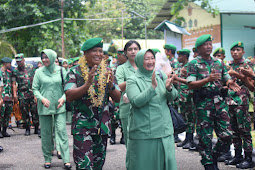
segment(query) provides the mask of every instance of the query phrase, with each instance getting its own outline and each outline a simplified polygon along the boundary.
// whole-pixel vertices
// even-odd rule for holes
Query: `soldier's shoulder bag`
[[[187,125],[183,118],[181,114],[177,113],[179,112],[173,108],[171,104],[168,104],[168,108],[169,108],[172,120],[174,130],[174,134],[178,134],[184,132],[186,130],[187,126]],[[160,74],[158,74],[163,81],[163,76],[160,70],[159,73]]]

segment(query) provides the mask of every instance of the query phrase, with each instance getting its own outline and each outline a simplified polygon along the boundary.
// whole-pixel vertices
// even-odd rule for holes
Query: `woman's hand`
[[[59,103],[57,107],[57,109],[58,109],[63,106],[63,105],[65,102],[63,98],[60,98],[58,101]]]
[[[171,76],[169,75],[167,80],[166,81],[166,89],[169,91],[171,91],[172,86],[173,82],[177,75],[175,74]]]
[[[155,70],[156,71],[155,69],[152,75],[152,87],[155,89],[156,88],[158,84],[156,78]]]
[[[50,105],[50,101],[48,99],[44,98],[42,100],[42,104],[46,107],[48,108]]]
[[[126,92],[123,96],[123,102],[125,103],[129,103],[130,102],[128,98]]]

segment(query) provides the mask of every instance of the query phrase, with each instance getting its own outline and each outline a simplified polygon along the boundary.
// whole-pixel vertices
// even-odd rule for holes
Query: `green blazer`
[[[116,74],[117,83],[120,84],[126,82],[129,77],[135,74],[135,70],[128,60],[127,62],[117,67]],[[124,103],[123,99],[123,95],[127,92],[125,91],[123,91],[121,97],[119,107],[119,114],[120,118],[128,118],[128,117],[130,113],[130,103]]]
[[[127,81],[127,95],[130,101],[131,105],[131,113],[129,119],[129,126],[128,124],[129,129],[128,133],[130,139],[147,139],[160,138],[168,136],[173,134],[174,130],[173,129],[172,119],[170,113],[167,103],[168,102],[172,101],[177,97],[178,93],[176,89],[172,86],[171,93],[166,89],[165,84],[167,77],[162,71],[163,80],[160,78],[159,74],[155,75],[158,83],[158,85],[154,90],[151,84],[151,79],[149,79],[142,74],[136,71],[135,75],[131,76]]]
[[[61,67],[56,65],[54,69],[53,73],[50,73],[48,69],[47,70],[45,66],[36,70],[36,72],[33,80],[32,89],[34,94],[37,99],[38,114],[41,115],[49,115],[62,113],[66,111],[65,106],[65,104],[57,110],[58,102],[59,98],[64,98],[62,99],[66,100],[62,84],[61,74],[60,71]],[[42,103],[41,101],[44,97],[45,98],[49,100],[50,104],[49,108],[45,107]],[[64,68],[62,68],[63,75],[63,79],[65,80],[66,74],[66,72]]]

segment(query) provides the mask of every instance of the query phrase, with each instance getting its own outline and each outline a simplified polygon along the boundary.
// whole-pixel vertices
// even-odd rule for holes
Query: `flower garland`
[[[97,95],[95,89],[95,85],[94,81],[93,84],[89,87],[88,91],[89,99],[91,99],[92,106],[94,107],[98,107],[102,106],[105,93],[106,79],[107,67],[106,60],[103,59],[100,64],[98,69],[99,69],[98,75],[99,73],[98,82],[98,93]],[[87,64],[86,57],[84,56],[79,59],[78,63],[80,66],[82,74],[82,76],[85,82],[88,80],[90,70],[89,69]]]

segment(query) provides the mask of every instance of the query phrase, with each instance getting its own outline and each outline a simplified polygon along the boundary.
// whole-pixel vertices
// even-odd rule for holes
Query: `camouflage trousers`
[[[76,169],[96,170],[102,170],[102,168],[104,164],[106,155],[107,141],[108,136],[106,135],[84,135],[80,134],[82,135],[73,135],[73,155],[74,161],[76,165]]]
[[[206,100],[197,103],[197,123],[196,130],[198,134],[199,140],[199,151],[202,158],[201,162],[203,166],[204,165],[209,164],[213,164],[213,155],[216,154],[218,155],[223,153],[226,152],[228,147],[231,143],[232,130],[230,124],[230,118],[228,112],[228,107],[226,103],[222,100],[218,100],[218,99],[210,101]],[[213,130],[214,130],[218,138],[218,140],[214,148],[212,150],[212,144]]]
[[[19,105],[22,115],[22,120],[26,122],[24,123],[29,126],[31,125],[30,120],[29,111],[31,112],[33,124],[35,126],[39,126],[39,118],[37,110],[37,105],[34,100],[34,98],[29,99],[19,98]]]
[[[248,106],[242,105],[237,106],[231,105],[229,107],[229,112],[231,119],[230,118],[231,126],[233,131],[233,135],[232,139],[235,149],[240,150],[244,149],[245,152],[252,152],[253,148],[252,144],[251,129],[250,125],[251,123],[251,116],[248,111]]]
[[[0,122],[0,127],[8,127],[9,123],[10,116],[12,111],[13,106],[13,102],[11,101],[7,101],[5,102],[4,102],[2,107],[1,107]]]
[[[181,114],[184,116],[187,123],[187,127],[186,132],[189,133],[194,133],[196,121],[196,115],[195,108],[193,102],[179,102],[180,110]]]

